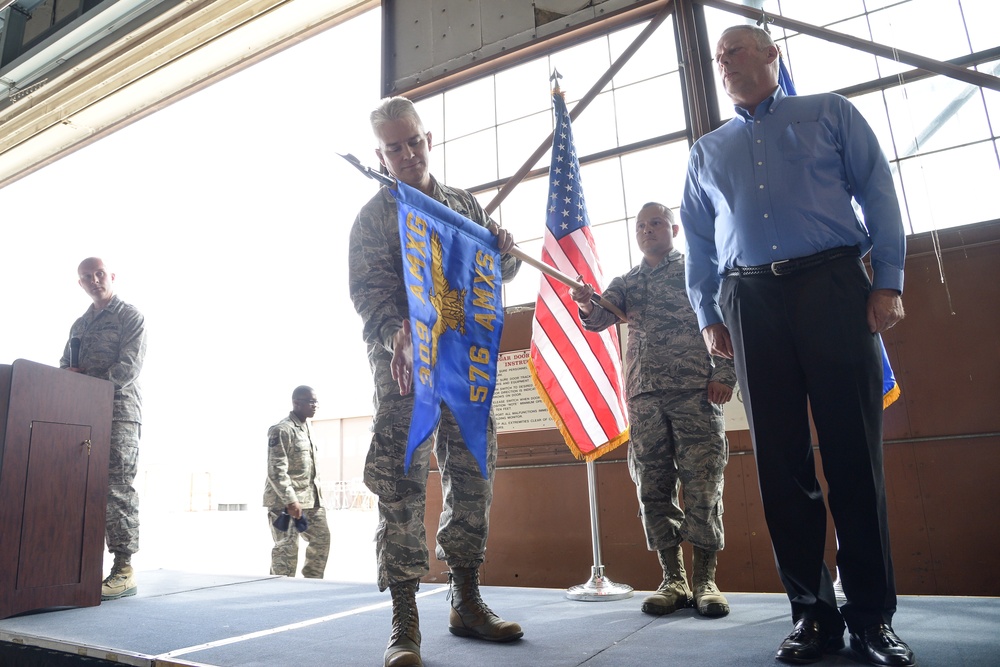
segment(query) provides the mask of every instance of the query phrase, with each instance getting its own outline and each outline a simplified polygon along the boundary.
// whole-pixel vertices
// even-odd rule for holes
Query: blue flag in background
[[[883,373],[883,409],[889,407],[900,395],[901,391],[895,379],[881,335],[877,335],[882,357]],[[796,91],[789,72],[785,65],[783,58],[779,51],[779,60],[778,83],[780,87],[788,97],[796,95]]]
[[[793,96],[797,94],[789,72],[782,57],[779,52],[779,64],[778,81],[779,85],[786,95]]]
[[[487,477],[487,428],[496,379],[496,369],[503,318],[501,265],[495,237],[486,229],[409,186],[397,181],[396,198],[413,345],[413,389],[415,402],[408,438],[404,468],[408,472],[415,449],[434,433],[440,419],[442,401],[449,407],[457,422],[465,444],[478,463],[483,477]]]

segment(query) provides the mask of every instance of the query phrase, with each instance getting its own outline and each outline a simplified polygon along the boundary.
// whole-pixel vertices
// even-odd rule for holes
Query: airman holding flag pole
[[[373,436],[363,475],[367,486],[378,498],[379,524],[376,534],[379,590],[390,589],[393,606],[392,628],[384,659],[385,667],[409,667],[423,665],[420,652],[421,636],[415,598],[420,581],[429,569],[424,520],[430,451],[434,448],[441,475],[443,506],[437,537],[436,555],[450,566],[450,631],[457,635],[504,643],[522,637],[519,624],[502,620],[483,602],[479,590],[479,569],[485,554],[497,450],[493,417],[488,414],[484,453],[485,473],[465,442],[453,410],[442,405],[440,423],[414,452],[407,470],[407,446],[414,406],[413,383],[428,380],[430,376],[413,376],[415,351],[419,360],[424,351],[412,342],[425,334],[412,321],[404,273],[418,267],[423,258],[412,254],[404,265],[398,201],[389,187],[383,187],[360,211],[351,230],[349,253],[349,287],[352,301],[363,322],[363,333],[375,386]],[[432,139],[410,100],[399,97],[384,99],[369,117],[378,143],[377,156],[392,177],[423,199],[430,199],[495,234],[494,249],[501,257],[497,271],[505,282],[513,278],[521,263],[508,252],[515,246],[512,236],[490,218],[470,193],[438,182],[428,170]],[[408,220],[415,234],[425,230],[415,218]],[[473,357],[487,363],[482,350]],[[426,239],[413,237],[415,246]],[[441,335],[458,335],[456,330]]]
[[[648,548],[657,553],[664,577],[657,590],[643,601],[642,612],[662,616],[692,605],[702,616],[717,617],[728,615],[730,605],[715,583],[717,552],[724,548],[723,501],[724,471],[729,458],[722,405],[731,399],[736,382],[732,360],[711,357],[704,348],[695,314],[687,300],[684,281],[684,256],[673,246],[679,227],[667,206],[650,201],[636,215],[635,234],[643,259],[625,275],[613,278],[603,295],[624,310],[629,318],[626,364],[626,392],[631,423],[628,462],[630,474],[635,484]],[[586,331],[601,331],[615,324],[613,315],[591,304],[592,286],[571,290]],[[684,540],[693,546],[693,572],[689,586],[681,545]],[[684,505],[679,504],[682,488]]]

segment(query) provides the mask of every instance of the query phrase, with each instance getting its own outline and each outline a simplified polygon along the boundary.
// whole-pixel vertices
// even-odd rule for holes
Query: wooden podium
[[[100,601],[109,457],[114,388],[110,382],[20,359],[9,365],[0,365],[0,619],[29,610],[61,606],[97,606]]]

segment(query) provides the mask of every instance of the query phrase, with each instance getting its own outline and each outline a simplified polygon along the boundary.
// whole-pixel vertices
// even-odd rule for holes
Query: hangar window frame
[[[923,27],[916,37],[900,38],[898,27],[927,17],[927,0],[878,1],[858,0],[824,8],[797,0],[766,0],[750,7],[722,0],[679,0],[651,4],[624,20],[593,23],[533,46],[527,57],[514,53],[473,69],[440,77],[402,94],[413,98],[436,140],[435,171],[445,182],[472,190],[487,208],[514,173],[508,147],[519,135],[518,123],[540,141],[551,128],[551,109],[532,108],[515,118],[499,99],[509,90],[538,90],[542,71],[558,70],[561,55],[605,51],[609,65],[622,50],[622,42],[636,34],[661,11],[670,15],[632,58],[641,58],[651,43],[669,42],[675,50],[673,63],[637,82],[617,74],[573,123],[591,221],[607,277],[623,273],[641,259],[630,230],[639,206],[654,198],[677,212],[688,148],[698,136],[725,123],[733,110],[719,86],[711,56],[721,28],[758,17],[771,22],[769,29],[784,54],[801,93],[821,92],[834,71],[839,87],[833,91],[852,99],[873,126],[891,165],[908,235],[1000,219],[1000,199],[966,197],[959,214],[956,193],[993,190],[1000,185],[1000,91],[948,77],[935,70],[958,67],[988,74],[996,86],[1000,72],[1000,43],[968,23],[988,24],[989,0],[946,0],[936,5],[935,39]],[[523,179],[493,212],[530,255],[540,251],[548,153],[531,165]],[[652,82],[659,76],[677,79],[661,89],[683,111],[684,125],[620,137],[635,125],[621,120],[629,87]],[[895,41],[922,54],[919,68],[878,54],[881,43]],[[531,302],[538,285],[521,279],[507,286],[507,304]],[[561,83],[571,110],[591,81],[566,80]],[[778,25],[782,9],[817,19],[799,29]],[[825,60],[848,67],[809,71]],[[690,60],[686,73],[683,64],[686,51],[703,55]],[[518,72],[530,73],[531,79],[512,81]],[[952,32],[945,40],[940,25],[951,26]],[[586,63],[577,73],[595,69]]]

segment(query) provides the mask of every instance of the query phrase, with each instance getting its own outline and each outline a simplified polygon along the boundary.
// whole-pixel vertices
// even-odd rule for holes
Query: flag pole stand
[[[632,586],[616,583],[607,578],[604,573],[604,567],[601,561],[599,517],[597,512],[595,472],[595,465],[593,461],[587,461],[588,484],[589,492],[594,564],[590,578],[586,583],[568,588],[565,595],[568,599],[580,601],[611,601],[631,598],[633,594]]]

